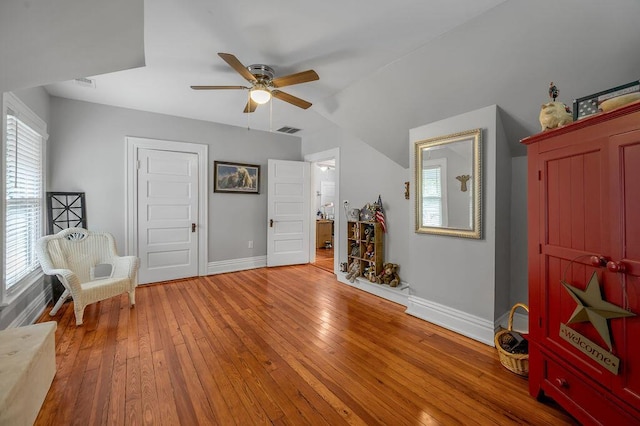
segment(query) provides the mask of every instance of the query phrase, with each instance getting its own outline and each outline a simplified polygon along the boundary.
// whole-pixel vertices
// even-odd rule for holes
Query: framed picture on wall
[[[214,161],[214,192],[223,193],[240,193],[259,194],[260,180],[260,166],[256,165],[240,163],[218,161]]]

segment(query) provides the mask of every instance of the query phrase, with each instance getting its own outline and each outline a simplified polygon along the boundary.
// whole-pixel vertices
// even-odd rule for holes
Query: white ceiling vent
[[[85,87],[96,88],[95,80],[87,78],[76,78],[76,79],[72,81],[77,85]]]
[[[277,130],[279,132],[287,133],[288,134],[292,134],[297,132],[301,130],[301,129],[285,126]]]

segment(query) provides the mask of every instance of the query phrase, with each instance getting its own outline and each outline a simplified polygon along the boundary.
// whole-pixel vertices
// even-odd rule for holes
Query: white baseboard
[[[402,283],[397,287],[393,288],[386,285],[372,283],[363,278],[358,278],[352,283],[345,278],[346,274],[339,271],[336,275],[339,282],[343,283],[362,290],[402,305],[407,307],[409,296],[409,287],[407,283]]]
[[[490,321],[453,308],[430,301],[414,296],[409,296],[406,313],[443,327],[490,346],[494,346],[494,323]]]
[[[14,328],[33,324],[42,314],[46,307],[48,302],[51,298],[51,289],[48,285],[47,288],[41,292],[32,300],[30,302],[26,308],[20,312],[13,321],[9,324],[7,328]]]
[[[209,262],[207,266],[207,275],[213,275],[223,273],[233,272],[264,267],[266,267],[266,256],[258,256],[254,257],[235,259],[213,262]]]

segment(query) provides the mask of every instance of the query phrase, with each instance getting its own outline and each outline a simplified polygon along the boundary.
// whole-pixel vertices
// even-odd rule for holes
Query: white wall
[[[255,131],[224,125],[53,97],[51,101],[51,122],[49,150],[49,191],[84,191],[86,196],[88,228],[112,232],[121,251],[125,246],[125,136],[130,136],[205,144],[209,146],[208,176],[209,186],[209,262],[247,258],[266,255],[266,234],[267,214],[266,193],[267,159],[301,160],[300,137],[276,133]],[[232,161],[260,165],[262,180],[259,194],[225,194],[213,193],[213,160]],[[254,240],[254,247],[250,250],[247,243]]]
[[[511,226],[511,256],[510,263],[511,267],[510,274],[510,298],[509,305],[512,306],[516,303],[521,302],[528,304],[528,282],[527,217],[527,156],[512,158],[511,201],[511,212],[510,216]]]
[[[40,118],[47,123],[50,123],[50,97],[44,88],[39,87],[14,91],[13,93],[23,102]]]
[[[302,146],[303,156],[338,147],[340,151],[340,168],[337,172],[340,177],[340,199],[335,214],[340,216],[343,223],[347,223],[342,202],[348,199],[351,208],[360,208],[366,204],[376,202],[379,194],[382,198],[388,232],[385,236],[385,262],[391,262],[400,264],[399,273],[402,281],[407,281],[405,268],[408,267],[410,247],[407,243],[409,225],[407,211],[411,201],[404,199],[404,182],[409,180],[409,171],[363,142],[334,126],[316,134],[304,136]],[[346,263],[346,234],[343,228],[335,237],[335,241],[343,258],[338,260]]]
[[[525,277],[524,283],[519,279],[517,292],[526,294],[526,269],[512,273],[510,266],[511,248],[519,249],[522,241],[511,244],[511,212],[526,210],[526,205],[512,206],[511,165],[508,143],[501,125],[499,109],[494,105],[410,130],[407,143],[410,147],[412,168],[405,169],[352,135],[336,126],[319,133],[303,137],[302,151],[304,155],[337,147],[340,149],[340,201],[349,200],[353,209],[375,200],[379,191],[383,199],[389,231],[385,238],[385,260],[401,264],[400,276],[410,287],[409,307],[407,312],[492,345],[495,321],[509,309],[510,277]],[[415,233],[414,156],[414,141],[470,130],[475,128],[483,128],[483,239],[477,240]],[[347,252],[346,238],[337,234],[336,241],[342,254]],[[404,181],[411,181],[411,201],[404,198]],[[521,236],[526,235],[525,228],[515,231]]]
[[[495,242],[495,270],[494,313],[493,321],[496,320],[511,307],[510,300],[511,256],[513,252],[511,245],[511,221],[512,201],[511,197],[512,177],[512,166],[509,143],[506,137],[503,125],[503,119],[500,108],[496,108],[496,144],[495,148],[496,162],[496,175],[495,188],[496,194],[495,207]],[[522,233],[526,235],[526,225]]]
[[[525,149],[518,143],[519,139],[539,132],[538,115],[541,104],[548,101],[547,89],[552,80],[560,87],[560,101],[570,104],[572,100],[640,79],[640,67],[638,17],[640,13],[640,0],[587,1],[583,0],[509,0],[457,28],[448,32],[382,68],[366,72],[358,81],[334,95],[314,104],[314,109],[403,166],[408,168],[409,154],[405,140],[408,129],[496,103],[505,110],[504,125],[513,156],[525,155]]]
[[[508,300],[509,286],[508,282],[509,222],[503,223],[506,208],[508,218],[510,207],[510,186],[506,177],[510,172],[510,163],[505,165],[504,151],[508,149],[506,145],[500,125],[497,107],[494,105],[415,128],[410,131],[411,172],[414,173],[414,142],[434,137],[447,135],[477,128],[482,128],[483,172],[482,202],[483,206],[483,238],[479,240],[436,235],[411,233],[408,239],[410,258],[407,280],[411,283],[410,313],[489,344],[493,337],[493,323],[503,312],[503,308],[495,304],[505,305]],[[412,226],[415,222],[415,199],[408,213]],[[504,248],[505,234],[507,243]]]
[[[32,87],[55,82],[144,66],[144,27],[143,0],[53,0],[43,1],[1,0],[0,6],[0,92]]]

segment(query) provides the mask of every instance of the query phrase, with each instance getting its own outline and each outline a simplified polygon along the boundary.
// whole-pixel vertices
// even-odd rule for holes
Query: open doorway
[[[334,148],[329,150],[305,155],[305,161],[310,162],[311,188],[310,208],[312,216],[310,230],[310,263],[332,273],[337,273],[340,254],[340,240],[335,237],[340,235],[340,226],[339,165],[339,148]]]
[[[315,227],[316,228],[315,259],[314,265],[330,272],[334,272],[335,216],[337,202],[335,195],[336,175],[335,160],[333,158],[312,163],[314,180],[313,181],[314,201],[313,207],[316,214]]]

